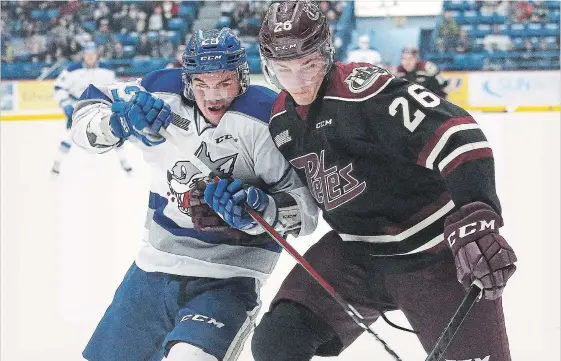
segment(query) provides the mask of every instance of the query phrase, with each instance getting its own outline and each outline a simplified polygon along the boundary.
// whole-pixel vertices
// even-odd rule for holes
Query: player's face
[[[299,105],[308,105],[313,102],[322,83],[326,70],[326,59],[319,53],[315,53],[302,58],[290,60],[279,60],[271,62],[271,66],[278,80],[284,89],[290,93],[290,94]]]
[[[197,105],[207,120],[216,126],[222,117],[226,112],[234,99],[240,92],[240,85],[237,73],[233,71],[221,72],[201,74],[195,74],[192,78],[192,85]]]
[[[93,67],[96,64],[97,60],[97,53],[94,51],[88,51],[84,53],[84,60],[85,64],[89,67]]]
[[[417,62],[417,58],[415,56],[408,54],[402,54],[401,61],[401,63],[404,68],[407,72],[413,71],[415,68]]]

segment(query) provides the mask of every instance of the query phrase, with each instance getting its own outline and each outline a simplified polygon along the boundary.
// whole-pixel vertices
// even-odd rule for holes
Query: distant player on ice
[[[54,97],[63,111],[66,117],[66,128],[70,131],[72,124],[72,114],[80,96],[90,84],[103,85],[117,82],[115,72],[107,68],[98,62],[98,55],[94,42],[86,46],[83,53],[83,61],[71,64],[68,68],[62,71],[55,81],[54,86]],[[71,147],[70,137],[60,142],[59,151],[52,168],[52,174],[59,175],[62,160],[68,153]],[[128,173],[132,171],[132,169],[121,150],[121,148],[117,147],[118,154],[121,166],[124,171]]]
[[[252,328],[260,306],[259,287],[272,271],[280,253],[279,248],[248,215],[235,214],[233,224],[244,231],[231,228],[208,206],[202,202],[207,179],[181,152],[157,133],[163,127],[218,175],[225,177],[231,176],[253,186],[244,189],[241,182],[221,181],[211,187],[221,190],[223,195],[236,194],[239,204],[249,203],[281,234],[306,235],[315,229],[318,210],[309,192],[275,146],[269,134],[267,124],[276,94],[267,88],[249,85],[249,71],[245,50],[230,29],[197,31],[187,45],[181,69],[169,69],[153,72],[138,80],[102,87],[90,86],[84,93],[73,114],[73,141],[93,153],[104,153],[125,141],[137,143],[153,171],[144,244],[82,355],[89,361],[118,361],[161,360],[165,356],[167,361],[203,361],[236,360]]]
[[[308,261],[346,301],[357,307],[369,324],[388,311],[401,309],[417,333],[424,350],[430,350],[465,295],[465,291],[476,279],[482,283],[484,299],[475,305],[444,355],[445,360],[473,360],[510,361],[510,355],[501,300],[503,289],[515,270],[516,255],[498,230],[503,224],[499,200],[496,193],[493,153],[480,127],[466,111],[442,99],[420,85],[396,78],[384,69],[365,63],[333,63],[334,50],[328,25],[317,4],[307,1],[288,1],[270,5],[259,35],[260,49],[265,75],[282,90],[274,104],[269,130],[278,148],[308,186],[332,231],[328,233],[305,254]],[[256,329],[252,342],[255,361],[308,361],[315,355],[328,356],[338,355],[364,331],[342,309],[300,266],[296,266],[286,278],[271,306]]]
[[[446,98],[447,94],[446,90],[449,82],[442,75],[438,66],[432,62],[419,59],[418,49],[411,47],[407,47],[402,50],[401,57],[401,63],[397,68],[395,74],[396,76],[421,85],[430,91],[442,98]]]

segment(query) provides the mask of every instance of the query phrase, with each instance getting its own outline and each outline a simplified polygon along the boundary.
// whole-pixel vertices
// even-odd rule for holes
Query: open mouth
[[[221,105],[212,105],[207,107],[208,110],[212,113],[219,113],[223,112],[226,108],[227,107],[223,104],[219,104]]]
[[[190,216],[189,205],[190,192],[180,194],[176,194],[178,207],[181,212]]]

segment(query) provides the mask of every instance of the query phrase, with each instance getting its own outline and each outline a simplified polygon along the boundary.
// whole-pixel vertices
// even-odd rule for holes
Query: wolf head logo
[[[178,207],[181,212],[190,216],[189,201],[190,193],[197,181],[202,180],[208,180],[207,175],[202,174],[200,170],[195,167],[190,161],[178,161],[167,173],[167,178],[170,191],[177,200]],[[221,177],[228,177],[232,175],[236,159],[237,159],[237,154],[232,155],[213,160],[212,159],[206,143],[202,142],[195,155],[211,169],[217,175]]]

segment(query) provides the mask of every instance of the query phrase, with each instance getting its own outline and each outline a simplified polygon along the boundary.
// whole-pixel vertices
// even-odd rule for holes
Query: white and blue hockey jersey
[[[54,86],[54,97],[61,108],[70,105],[75,106],[81,95],[90,84],[99,85],[105,85],[115,83],[117,79],[114,71],[104,67],[102,64],[93,68],[89,68],[81,62],[77,62],[70,65],[69,67],[62,71],[55,81]]]
[[[112,133],[108,124],[111,114],[110,103],[116,99],[129,100],[134,92],[144,88],[170,105],[173,113],[173,120],[167,130],[216,173],[242,179],[245,183],[257,185],[267,190],[275,200],[278,216],[275,227],[282,234],[294,229],[299,236],[311,233],[316,228],[318,211],[311,195],[273,143],[268,130],[268,121],[276,94],[267,88],[251,85],[244,94],[235,99],[229,110],[222,118],[218,126],[214,126],[206,121],[193,104],[184,98],[180,69],[165,69],[148,74],[142,81],[138,80],[101,87],[90,86],[84,93],[74,112],[72,134],[75,143],[93,153],[105,153],[120,142]],[[174,145],[169,142],[150,147],[130,137],[143,151],[145,159],[152,167],[153,173],[146,227],[145,243],[136,260],[138,266],[144,270],[189,276],[220,278],[243,276],[263,280],[271,273],[281,249],[272,241],[261,246],[243,246],[221,233],[199,233],[194,229],[189,212],[187,198],[195,180],[203,179],[203,174],[190,163]],[[264,218],[272,223],[276,221],[265,214]]]

